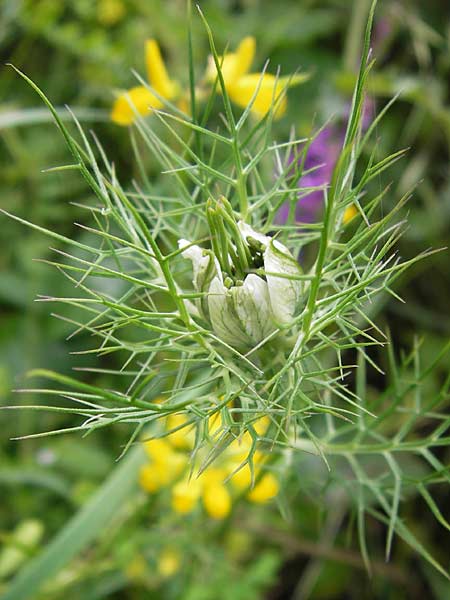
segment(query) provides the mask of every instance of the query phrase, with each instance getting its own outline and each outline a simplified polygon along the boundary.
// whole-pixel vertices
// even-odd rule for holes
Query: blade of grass
[[[9,588],[3,596],[3,600],[25,600],[29,598],[35,598],[38,590],[71,560],[92,543],[126,502],[127,497],[134,492],[137,487],[137,473],[139,466],[145,461],[145,455],[141,446],[136,446],[123,460],[116,469],[95,494],[74,516],[49,544],[46,548],[26,565],[12,581]]]

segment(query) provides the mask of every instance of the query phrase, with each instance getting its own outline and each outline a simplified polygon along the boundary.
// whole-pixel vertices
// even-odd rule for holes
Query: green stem
[[[236,188],[239,201],[241,217],[245,220],[248,215],[248,201],[246,185],[246,174],[243,168],[239,146],[238,131],[231,107],[231,103],[227,92],[226,85],[224,80],[218,55],[216,49],[211,29],[203,14],[201,8],[197,6],[200,15],[206,29],[214,62],[216,67],[217,75],[222,93],[223,97],[226,116],[231,135],[232,148],[232,152],[236,170]]]
[[[350,24],[348,28],[343,59],[344,67],[346,71],[353,71],[359,63],[360,57],[360,42],[366,23],[366,17],[372,0],[354,0],[352,9],[351,10],[351,17]]]

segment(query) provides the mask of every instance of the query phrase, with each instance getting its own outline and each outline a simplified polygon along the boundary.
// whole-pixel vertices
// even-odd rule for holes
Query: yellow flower
[[[266,473],[249,493],[247,498],[251,501],[255,503],[264,503],[274,498],[278,494],[279,490],[279,485],[277,480],[272,473]]]
[[[193,478],[191,480],[185,479],[177,483],[172,489],[172,506],[175,511],[181,514],[186,514],[192,511],[195,507],[202,491],[200,482]]]
[[[252,480],[251,471],[248,463],[241,467],[239,463],[234,463],[235,469],[239,469],[234,472],[231,478],[231,482],[238,490],[242,491],[250,487]]]
[[[153,493],[176,480],[186,468],[188,460],[186,456],[180,453],[174,451],[170,444],[166,440],[160,439],[154,439],[144,443],[145,449],[152,462],[141,467],[140,472],[139,480],[141,487],[147,491]]]
[[[104,26],[112,26],[116,24],[125,16],[126,10],[125,6],[121,0],[100,0],[97,9],[97,17],[100,23]]]
[[[346,224],[350,222],[358,213],[358,211],[354,204],[352,204],[346,208],[344,212],[343,219],[343,223]]]
[[[167,439],[162,439],[158,438],[156,439],[152,439],[144,443],[144,448],[149,458],[155,461],[163,461],[168,454],[172,451],[170,444],[168,443]]]
[[[246,74],[249,70],[254,57],[256,45],[255,39],[251,36],[246,36],[239,45],[235,53],[226,53],[223,57],[219,57],[219,63],[221,67],[221,71],[226,87],[230,86],[241,77]],[[209,80],[214,80],[217,74],[215,64],[211,56],[207,74]]]
[[[202,485],[202,499],[206,511],[213,519],[222,519],[228,516],[231,510],[231,496],[223,482],[227,476],[227,472],[225,468],[210,467],[202,473],[199,479]]]
[[[206,486],[202,495],[203,503],[207,512],[212,518],[220,520],[228,516],[231,509],[231,496],[225,485],[216,483],[214,484]]]
[[[187,421],[186,416],[179,414],[168,415],[166,422],[166,427],[168,431],[175,430],[168,434],[167,440],[174,448],[188,450],[192,448],[194,441],[194,432],[191,427],[187,426],[183,427]]]
[[[243,39],[234,53],[226,53],[219,61],[227,93],[231,100],[245,109],[253,98],[251,112],[261,118],[275,105],[274,117],[279,118],[286,112],[287,102],[285,95],[287,88],[302,83],[308,78],[308,74],[296,75],[289,77],[277,77],[268,73],[248,73],[254,58],[255,50],[255,39],[250,36]],[[207,79],[211,80],[215,79],[217,72],[214,62],[211,57],[207,72]]]
[[[179,553],[175,550],[167,548],[161,554],[158,560],[157,565],[157,569],[160,575],[165,578],[169,578],[173,575],[179,570],[181,561]]]
[[[139,475],[139,482],[142,488],[149,493],[153,493],[157,491],[169,483],[170,482],[163,477],[163,470],[159,468],[157,464],[149,464],[141,467]]]
[[[142,488],[151,493],[155,493],[162,488],[171,487],[171,506],[174,511],[183,515],[192,512],[201,500],[207,514],[214,519],[220,520],[225,518],[230,514],[232,506],[232,488],[246,495],[251,502],[261,503],[271,500],[278,492],[278,483],[274,475],[267,473],[260,476],[262,467],[267,457],[259,450],[252,452],[253,476],[257,482],[254,488],[250,489],[252,482],[252,473],[248,463],[241,466],[247,459],[253,447],[253,439],[248,431],[231,443],[217,459],[214,466],[210,466],[197,477],[195,473],[188,477],[189,452],[194,446],[195,437],[189,427],[173,431],[187,422],[185,415],[171,415],[166,418],[166,429],[169,433],[165,439],[155,439],[145,442],[144,447],[151,462],[141,467],[139,480]],[[221,434],[222,422],[220,414],[216,412],[208,421],[209,434],[213,440]],[[264,435],[271,421],[264,417],[254,421],[253,428],[258,436]],[[232,487],[225,482],[230,478]]]
[[[113,106],[111,114],[111,119],[116,123],[120,125],[130,125],[135,119],[137,114],[144,116],[150,114],[153,109],[158,109],[163,106],[163,102],[160,98],[172,100],[179,94],[179,87],[177,82],[170,79],[168,74],[157,43],[154,39],[146,40],[145,51],[147,76],[151,86],[160,97],[157,96],[144,86],[137,86],[132,88],[117,98]]]
[[[253,458],[253,479],[257,481],[256,485],[252,489],[252,472],[248,463],[243,466],[236,462],[232,463],[234,467],[230,472],[232,485],[241,492],[248,490],[247,499],[255,503],[264,503],[269,501],[275,497],[279,491],[279,485],[277,480],[273,474],[269,473],[265,473],[260,477],[261,470],[265,457],[259,452],[255,452]]]
[[[268,416],[264,416],[264,417],[259,418],[254,425],[254,428],[258,436],[263,436],[266,432],[270,425],[270,420]]]
[[[201,498],[206,511],[212,518],[220,520],[228,516],[231,509],[231,496],[223,482],[227,474],[224,469],[210,467],[197,478],[194,475],[190,480],[185,479],[176,484],[172,490],[172,506],[175,511],[181,514],[186,514],[192,511],[195,507],[199,499]]]

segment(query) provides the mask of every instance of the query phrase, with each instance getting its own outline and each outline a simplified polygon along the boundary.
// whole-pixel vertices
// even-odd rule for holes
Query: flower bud
[[[181,254],[193,262],[193,283],[196,290],[205,294],[197,305],[199,314],[210,322],[212,329],[219,338],[234,348],[245,349],[259,344],[280,326],[288,325],[292,322],[300,299],[301,285],[298,277],[301,272],[300,267],[286,247],[276,240],[255,231],[245,223],[239,221],[235,230],[241,239],[228,242],[231,254],[225,261],[223,255],[220,263],[212,251],[205,250],[184,240],[179,241],[180,248],[186,248]],[[219,264],[234,264],[231,255],[238,256],[238,251],[234,251],[239,245],[244,247],[251,261],[250,268],[263,268],[263,274],[249,273],[238,276],[238,272],[242,273],[242,265],[233,273],[223,272]]]
[[[301,273],[300,266],[286,247],[278,241],[257,232],[241,221],[238,225],[243,237],[247,240],[257,240],[263,246],[263,263],[273,317],[276,323],[280,325],[288,325],[292,320],[299,302],[301,293],[301,283],[298,278]]]
[[[200,292],[207,292],[212,280],[219,269],[219,266],[212,252],[204,249],[196,245],[192,245],[187,240],[181,239],[178,242],[178,246],[186,249],[182,252],[182,256],[191,260],[193,268],[193,284],[195,289]],[[206,295],[200,298],[196,305],[199,313],[205,318],[208,318],[208,301]]]
[[[288,324],[292,321],[296,309],[300,299],[301,289],[301,284],[299,279],[290,279],[289,277],[298,277],[300,273],[300,267],[285,246],[273,239],[268,245],[263,255],[264,261],[264,266],[272,310],[275,321],[280,324]]]
[[[254,274],[249,274],[245,279],[243,285],[237,286],[227,289],[220,281],[219,277],[214,278],[209,290],[208,300],[210,320],[214,330],[221,339],[233,347],[246,347],[257,344],[270,334],[275,328],[272,317],[267,284],[263,279]]]

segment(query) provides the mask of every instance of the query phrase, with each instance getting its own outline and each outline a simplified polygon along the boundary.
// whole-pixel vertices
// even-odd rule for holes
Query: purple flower
[[[376,23],[374,29],[372,41],[372,46],[375,52],[381,48],[387,39],[391,37],[393,30],[393,26],[392,19],[385,16],[379,19]]]
[[[317,215],[323,205],[324,189],[329,184],[341,145],[340,134],[333,125],[328,125],[322,129],[312,141],[307,150],[303,166],[304,175],[298,180],[297,185],[299,190],[298,199],[295,210],[295,221],[309,223],[317,220]],[[285,203],[280,209],[277,216],[277,222],[282,224],[287,221],[290,208],[289,203]],[[322,188],[313,190],[308,192],[308,188]],[[299,157],[299,161],[304,159]]]
[[[345,136],[345,127],[332,124],[324,127],[314,138],[307,149],[303,167],[303,174],[297,182],[298,192],[298,199],[295,210],[295,222],[311,223],[318,220],[318,215],[323,206],[324,193],[331,180],[332,176]],[[363,131],[369,127],[374,117],[375,107],[372,99],[367,98],[363,104],[362,127]],[[287,222],[291,204],[285,203],[279,210],[276,221],[279,225]],[[299,158],[292,157],[291,162],[295,160],[302,161],[301,146],[296,154]],[[310,191],[307,188],[319,188]]]
[[[317,220],[317,215],[323,206],[324,192],[325,188],[329,185],[336,162],[339,156],[339,152],[341,147],[341,134],[334,126],[328,125],[320,131],[311,143],[308,149],[304,164],[304,171],[306,174],[301,177],[298,183],[299,189],[299,199],[296,209],[296,221],[311,222]],[[317,187],[321,188],[305,194],[301,188]]]
[[[332,176],[345,136],[345,127],[332,124],[325,127],[317,134],[310,144],[304,160],[303,171],[304,175],[297,180],[298,194],[298,199],[295,209],[295,222],[311,223],[317,221],[319,213],[323,206],[324,193],[331,180]],[[376,24],[373,37],[373,49],[378,49],[392,33],[392,22],[387,18],[381,18]],[[364,101],[361,127],[363,131],[367,130],[373,120],[375,113],[375,101],[368,97]],[[287,222],[290,212],[290,204],[286,203],[279,209],[276,219],[277,224],[283,224]],[[303,156],[300,148],[291,159],[291,165],[295,160],[302,161]],[[320,188],[309,192],[307,188]],[[347,112],[347,118],[350,111],[350,105]]]

